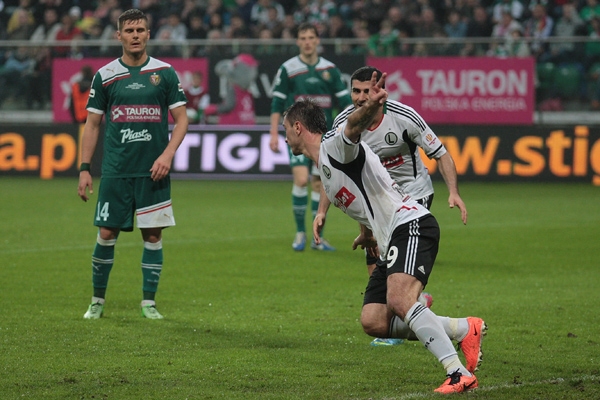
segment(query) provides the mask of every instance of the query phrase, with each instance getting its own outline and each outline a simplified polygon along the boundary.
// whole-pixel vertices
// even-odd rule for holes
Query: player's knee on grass
[[[365,333],[370,336],[375,337],[387,337],[389,332],[389,321],[391,317],[388,315],[387,306],[384,304],[372,303],[364,305],[361,314],[361,324]]]

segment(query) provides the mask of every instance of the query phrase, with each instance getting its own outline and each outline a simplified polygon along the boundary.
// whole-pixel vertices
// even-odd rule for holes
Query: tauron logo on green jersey
[[[120,106],[113,106],[111,109],[111,121],[119,123],[140,122],[161,122],[162,118],[161,110],[160,106],[154,105],[140,105],[126,106],[122,105]]]

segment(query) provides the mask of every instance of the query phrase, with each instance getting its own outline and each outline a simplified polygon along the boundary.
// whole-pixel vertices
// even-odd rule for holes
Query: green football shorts
[[[175,226],[170,194],[170,180],[168,176],[160,181],[154,181],[149,177],[121,178],[102,178],[100,183],[96,211],[94,218],[94,225],[100,227],[117,228],[124,231],[133,231],[134,215],[137,228],[153,228]]]

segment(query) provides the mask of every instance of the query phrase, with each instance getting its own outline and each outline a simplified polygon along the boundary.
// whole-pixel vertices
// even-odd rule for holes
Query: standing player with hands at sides
[[[114,259],[115,245],[120,232],[133,230],[134,217],[143,239],[143,251],[141,263],[143,280],[141,310],[142,316],[151,319],[164,318],[156,309],[155,297],[163,264],[162,229],[175,225],[171,201],[169,176],[172,160],[187,131],[186,98],[178,78],[172,66],[147,55],[146,48],[150,35],[147,16],[139,10],[131,9],[121,14],[118,20],[117,36],[122,45],[123,55],[103,67],[95,74],[87,106],[89,114],[84,129],[82,141],[82,160],[77,194],[85,201],[90,200],[86,192],[93,193],[90,165],[98,140],[103,114],[107,117],[104,138],[104,150],[102,164],[102,179],[99,190],[94,223],[99,228],[92,260],[93,297],[84,319],[99,319],[103,314],[106,290]],[[170,111],[175,123],[169,140],[168,115]]]
[[[286,140],[294,154],[303,154],[311,159],[318,167],[323,183],[324,192],[332,203],[361,224],[361,234],[355,241],[356,245],[372,247],[376,242],[380,253],[386,255],[386,268],[374,270],[367,287],[363,309],[374,306],[388,312],[379,313],[380,318],[376,334],[385,335],[394,328],[394,319],[402,319],[431,353],[441,362],[446,371],[447,379],[434,391],[447,394],[467,391],[478,387],[478,381],[473,373],[479,362],[481,330],[467,332],[463,342],[470,342],[471,353],[465,353],[467,367],[462,364],[452,344],[449,332],[457,329],[452,319],[435,315],[431,310],[418,302],[418,298],[428,281],[437,254],[439,242],[439,228],[436,220],[427,209],[411,198],[389,175],[377,156],[361,139],[362,132],[373,123],[378,107],[386,102],[387,96],[384,86],[386,73],[378,81],[375,72],[370,81],[369,98],[360,108],[349,116],[347,121],[336,129],[325,134],[326,124],[322,110],[312,100],[299,100],[285,112],[283,124],[286,131]],[[320,228],[315,223],[313,233],[318,238]],[[483,322],[480,328],[486,328]]]
[[[422,148],[428,157],[437,161],[437,165],[449,191],[448,203],[450,208],[456,207],[460,210],[462,223],[467,224],[467,208],[459,193],[456,168],[453,159],[439,139],[418,113],[412,108],[400,102],[389,99],[378,105],[372,122],[361,134],[361,140],[373,150],[394,181],[408,194],[427,209],[431,208],[434,196],[434,188],[427,169],[422,162],[418,148]],[[347,121],[351,114],[362,107],[368,101],[372,74],[376,73],[378,80],[383,73],[374,67],[366,66],[358,69],[351,75],[351,96],[353,104],[338,115],[333,124],[334,129]],[[319,209],[316,216],[316,224],[323,224],[330,204],[324,195],[320,202]],[[383,263],[376,255],[366,252],[366,262],[369,276],[377,266],[381,268]],[[419,301],[428,307],[432,306],[433,298],[429,293],[423,293]],[[393,339],[377,339],[372,342],[376,345],[394,344]],[[414,334],[401,338],[415,340]]]
[[[282,64],[277,73],[274,84],[270,123],[270,149],[275,152],[279,152],[279,128],[283,111],[297,100],[303,98],[312,98],[322,107],[326,116],[327,126],[331,127],[333,120],[333,110],[336,105],[340,110],[352,104],[346,85],[341,78],[341,72],[333,63],[319,56],[318,49],[320,41],[316,27],[308,23],[303,23],[298,27],[297,42],[300,54],[288,60]],[[311,204],[313,218],[317,211],[319,203],[321,188],[321,182],[317,172],[313,170],[311,161],[303,155],[294,155],[290,153],[290,164],[293,176],[292,203],[293,212],[296,225],[296,233],[292,246],[295,251],[303,251],[306,244],[306,228],[305,217],[308,204],[308,182],[311,181]],[[315,250],[330,251],[336,250],[324,239],[317,243],[313,240],[310,247]]]

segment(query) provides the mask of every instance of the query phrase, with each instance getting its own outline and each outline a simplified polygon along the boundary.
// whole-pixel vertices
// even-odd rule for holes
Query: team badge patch
[[[385,136],[385,141],[388,145],[392,145],[397,143],[398,139],[398,136],[393,132],[388,132]]]
[[[329,179],[331,178],[331,173],[330,169],[326,166],[323,166],[323,172],[326,178]]]
[[[158,86],[161,80],[160,76],[155,73],[151,75],[150,76],[150,81],[152,85],[157,86]]]
[[[331,78],[331,73],[330,75],[329,71],[325,71],[322,73],[322,77],[325,81],[329,81]]]

